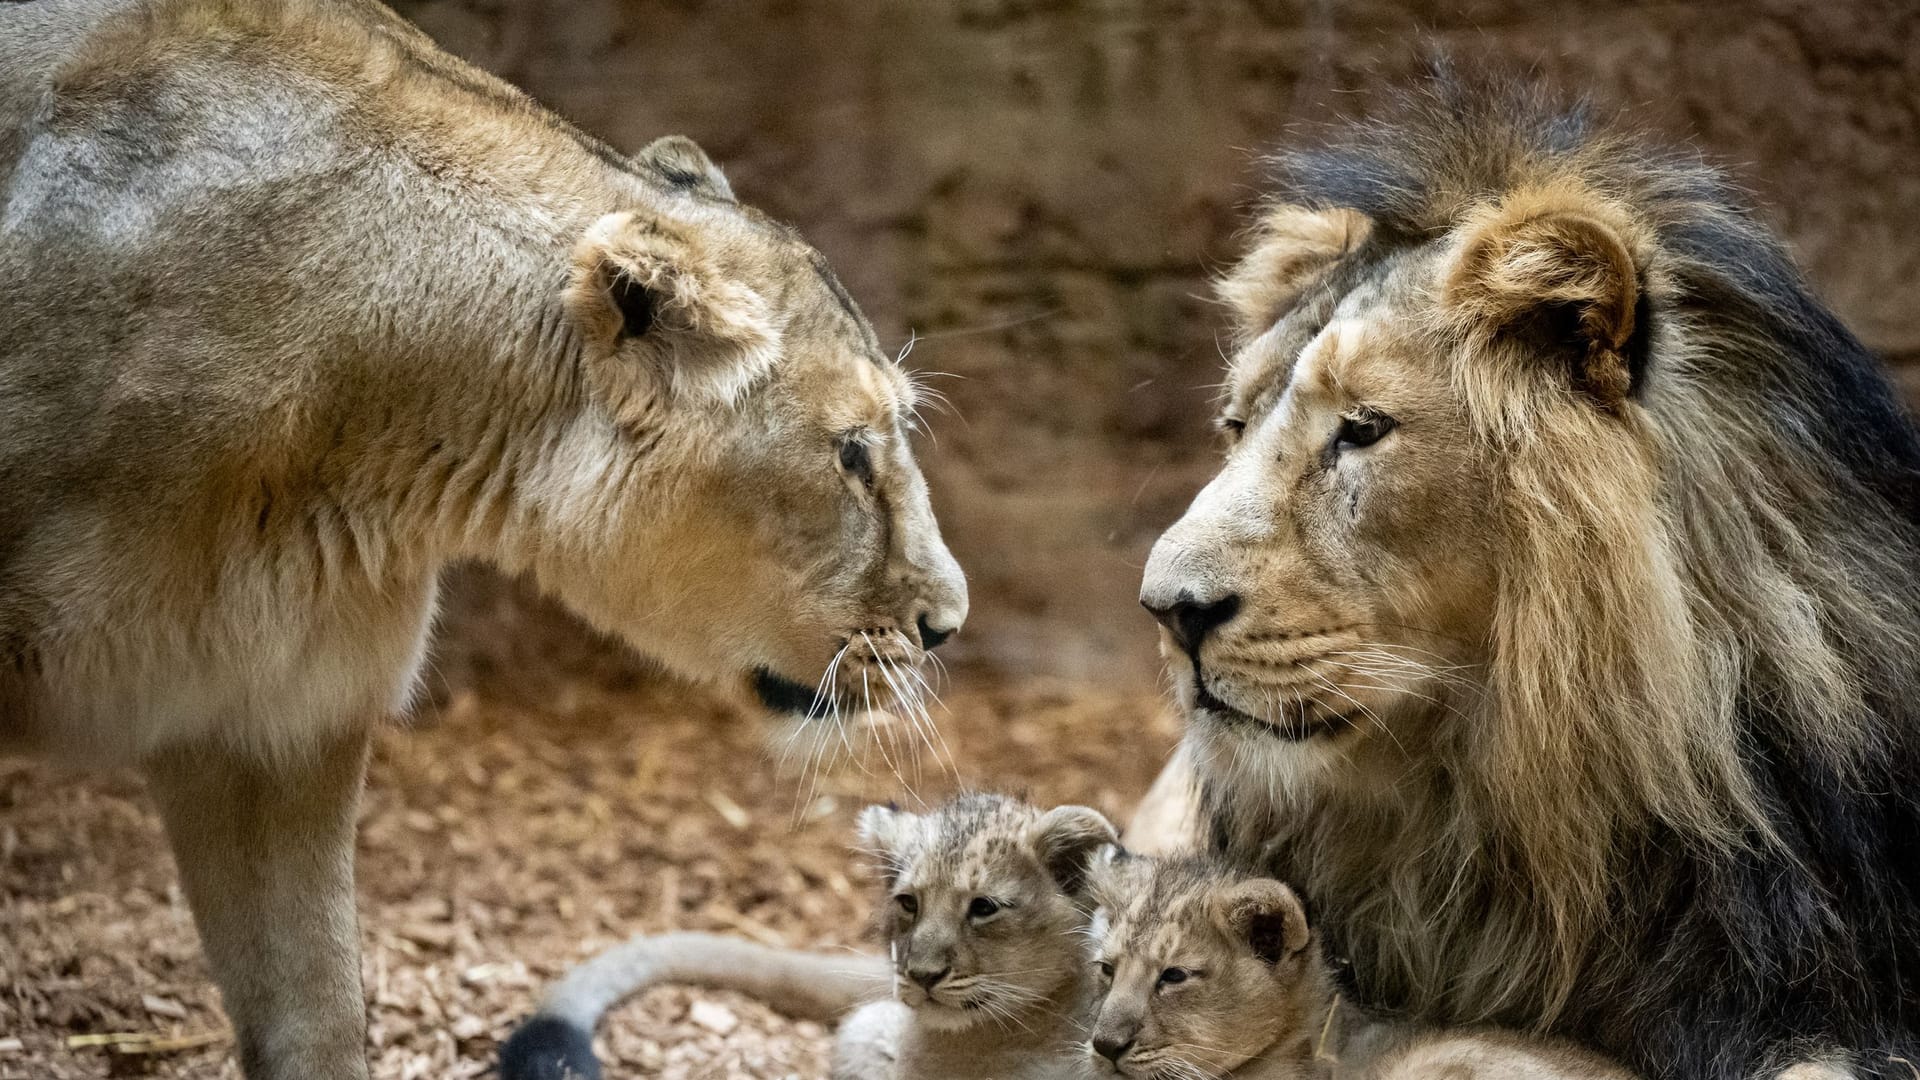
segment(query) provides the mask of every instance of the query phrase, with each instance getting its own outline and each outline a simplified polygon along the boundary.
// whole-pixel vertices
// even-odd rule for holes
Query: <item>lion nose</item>
[[[1238,594],[1228,594],[1213,601],[1200,601],[1184,590],[1170,604],[1160,605],[1143,597],[1142,603],[1158,622],[1167,628],[1181,648],[1190,655],[1196,654],[1208,634],[1234,617],[1242,603]]]
[[[917,618],[917,627],[921,647],[927,651],[932,651],[951,638],[958,629],[957,625],[946,627],[937,627],[930,622],[927,614],[923,613]]]
[[[1128,1036],[1123,1042],[1120,1037],[1101,1035],[1096,1035],[1092,1041],[1094,1051],[1116,1065],[1133,1045],[1135,1040]]]
[[[943,968],[932,971],[921,970],[917,971],[911,970],[907,973],[911,979],[929,993],[948,975],[950,968]]]

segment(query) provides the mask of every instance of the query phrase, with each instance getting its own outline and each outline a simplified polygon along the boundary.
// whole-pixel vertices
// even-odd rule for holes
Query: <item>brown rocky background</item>
[[[527,592],[476,569],[455,575],[430,704],[378,741],[359,833],[360,903],[374,1075],[380,1080],[456,1080],[489,1075],[496,1047],[547,981],[581,958],[634,931],[704,929],[797,946],[860,947],[868,890],[845,845],[860,802],[976,784],[1127,814],[1178,732],[1157,697],[1149,625],[1133,601],[1145,549],[1207,476],[1215,455],[1205,421],[1219,369],[1220,314],[1205,297],[1207,274],[1235,256],[1242,209],[1260,190],[1254,155],[1301,125],[1364,105],[1364,89],[1415,69],[1417,42],[1536,67],[1730,163],[1792,242],[1823,292],[1920,394],[1920,2],[1484,0],[401,0],[398,7],[454,51],[498,72],[615,144],[633,148],[667,131],[692,134],[726,165],[742,196],[803,227],[882,329],[954,402],[922,450],[945,527],[974,584],[974,619],[943,653],[955,669],[941,721],[953,769],[929,754],[918,777],[885,768],[777,776],[759,722],[728,702],[663,680]],[[0,759],[0,1080],[238,1080],[228,1034],[149,801],[136,780]],[[827,1033],[734,995],[663,987],[609,1016],[600,1045],[610,1078],[763,1080],[823,1075]]]
[[[1536,68],[1730,164],[1790,240],[1822,292],[1869,344],[1897,362],[1920,362],[1920,10],[1911,0],[841,0],[400,0],[397,7],[453,51],[508,78],[595,133],[629,149],[668,131],[693,135],[724,165],[743,197],[798,225],[826,254],[890,342],[919,338],[910,363],[956,377],[936,380],[958,415],[932,417],[938,444],[923,447],[943,522],[975,588],[975,620],[953,653],[1001,670],[1142,683],[1153,679],[1148,628],[1132,600],[1147,546],[1204,479],[1214,450],[1204,422],[1219,369],[1220,314],[1207,299],[1207,273],[1235,255],[1243,208],[1260,188],[1254,153],[1287,138],[1291,128],[1363,106],[1365,89],[1416,69],[1420,44]],[[456,618],[448,651],[463,648]]]

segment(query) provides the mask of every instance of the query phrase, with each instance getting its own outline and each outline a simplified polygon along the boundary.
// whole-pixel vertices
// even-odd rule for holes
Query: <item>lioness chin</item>
[[[879,705],[966,616],[965,582],[940,538],[908,440],[915,392],[821,258],[790,230],[739,204],[718,169],[688,140],[668,137],[629,158],[588,137],[369,2],[95,2],[0,5],[0,654],[0,750],[143,768],[150,780],[251,1080],[364,1077],[364,1016],[353,905],[352,827],[370,727],[413,696],[444,564],[477,557],[532,576],[588,618],[684,676],[745,685],[774,711],[810,717]]]

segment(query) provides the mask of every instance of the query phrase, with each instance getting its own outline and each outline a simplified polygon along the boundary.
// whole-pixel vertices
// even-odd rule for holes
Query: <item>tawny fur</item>
[[[369,727],[407,707],[423,666],[440,568],[473,557],[528,574],[588,618],[684,676],[753,688],[780,710],[841,722],[869,706],[912,707],[927,634],[957,630],[967,610],[963,579],[940,538],[909,443],[914,390],[818,254],[789,229],[738,203],[718,169],[688,140],[670,137],[629,157],[579,132],[514,89],[458,61],[372,0],[79,0],[0,6],[0,537],[0,749],[145,768],[163,808],[250,1078],[365,1075],[352,907],[351,814]]]
[[[695,934],[643,936],[601,953],[572,970],[546,994],[539,1013],[516,1033],[503,1052],[502,1080],[555,1080],[568,1062],[589,1068],[591,1031],[609,1006],[652,985],[675,981],[752,993],[794,1016],[842,1020],[836,1039],[833,1070],[835,1080],[1059,1080],[1078,1071],[1089,984],[1085,946],[1087,870],[1096,851],[1115,840],[1113,827],[1096,811],[1072,806],[1043,811],[1005,797],[972,794],[918,814],[872,806],[859,817],[860,845],[876,861],[881,887],[877,920],[888,944],[886,957],[782,950]],[[969,909],[984,897],[997,909],[985,915]],[[930,971],[942,973],[929,987],[914,977]],[[895,999],[879,1001],[891,973]]]
[[[1239,327],[1222,420],[1232,443],[1219,473],[1154,549],[1141,595],[1173,624],[1179,611],[1211,611],[1204,640],[1165,638],[1214,842],[1302,887],[1366,999],[1442,1023],[1495,1022],[1589,1039],[1655,1076],[1746,1077],[1805,1050],[1835,1046],[1864,1075],[1905,1075],[1920,1011],[1885,986],[1920,979],[1920,882],[1910,844],[1920,807],[1920,440],[1872,358],[1809,293],[1778,246],[1713,169],[1523,90],[1447,77],[1418,89],[1390,119],[1346,128],[1280,162],[1285,220],[1324,216],[1324,226],[1271,232],[1224,288],[1231,299],[1261,274],[1281,309]],[[1327,257],[1355,213],[1372,221],[1355,249]]]

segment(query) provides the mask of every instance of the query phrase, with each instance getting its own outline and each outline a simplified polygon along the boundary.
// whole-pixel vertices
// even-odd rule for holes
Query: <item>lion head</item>
[[[1799,940],[1805,955],[1784,965],[1764,937],[1846,923],[1828,881],[1793,868],[1847,864],[1870,903],[1889,903],[1859,847],[1828,852],[1799,821],[1812,791],[1912,789],[1920,666],[1920,444],[1871,358],[1806,291],[1779,248],[1714,170],[1520,92],[1439,80],[1405,102],[1397,119],[1359,125],[1277,162],[1279,194],[1262,212],[1252,252],[1222,284],[1239,330],[1219,421],[1228,445],[1219,473],[1153,549],[1141,596],[1160,623],[1217,836],[1307,889],[1368,995],[1434,1018],[1556,1024],[1577,987],[1610,986],[1615,1006],[1582,993],[1583,1022],[1616,1041],[1672,1003],[1637,987],[1688,882],[1735,864],[1777,871],[1816,916],[1741,942],[1740,913],[1690,908],[1745,992],[1864,963],[1832,941]],[[1737,1020],[1828,1034],[1851,1021],[1786,1017],[1787,989]],[[1834,1009],[1874,1009],[1859,991]]]
[[[543,581],[596,620],[682,673],[744,681],[769,709],[808,718],[869,705],[919,701],[923,657],[959,628],[968,610],[964,578],[941,538],[910,442],[917,396],[913,381],[880,347],[874,331],[820,255],[791,230],[737,203],[719,169],[689,140],[669,137],[646,149],[635,161],[659,186],[650,206],[604,215],[576,245],[566,306],[582,342],[582,397],[575,430],[554,449],[565,505],[556,509],[558,538],[532,557]],[[595,482],[575,484],[569,468]]]

